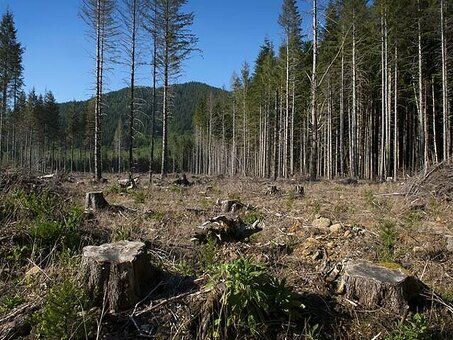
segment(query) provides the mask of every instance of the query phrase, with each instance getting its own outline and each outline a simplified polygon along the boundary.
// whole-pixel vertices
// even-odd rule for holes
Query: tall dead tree
[[[114,15],[116,4],[116,0],[83,0],[82,4],[81,13],[83,19],[89,27],[89,37],[93,39],[96,45],[95,60],[95,95],[94,99],[95,103],[94,108],[94,178],[99,181],[102,177],[102,165],[101,146],[103,103],[104,74],[106,63],[106,54],[114,49],[111,39],[115,37],[117,30]]]
[[[447,42],[446,38],[445,7],[445,0],[440,0],[440,12],[441,34],[442,74],[442,96],[443,128],[443,160],[447,160],[450,159],[451,137],[449,109],[448,82],[448,77]]]
[[[313,0],[313,62],[312,66],[311,87],[311,142],[310,165],[310,179],[314,181],[317,177],[318,153],[318,126],[317,103],[317,60],[318,36],[317,13],[317,1]]]

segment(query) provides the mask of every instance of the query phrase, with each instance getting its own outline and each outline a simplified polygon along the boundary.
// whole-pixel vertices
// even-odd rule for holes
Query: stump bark
[[[268,195],[277,195],[279,192],[278,188],[276,187],[278,186],[273,185],[271,186],[269,186],[267,192]]]
[[[103,192],[88,192],[87,194],[86,192],[85,204],[85,208],[87,211],[91,210],[95,212],[99,210],[103,210],[107,209],[111,206],[110,205],[105,199],[103,195]]]
[[[295,196],[299,198],[301,198],[305,196],[304,187],[302,186],[297,185],[296,187],[295,185]]]
[[[145,244],[141,242],[120,241],[116,243],[104,244],[100,246],[88,246],[83,248],[82,265],[82,275],[88,295],[99,307],[105,304],[108,310],[118,311],[125,310],[132,307],[146,296],[157,283],[159,272],[150,263],[149,255],[147,254]]]
[[[345,265],[340,285],[344,290],[345,297],[353,301],[358,301],[364,308],[374,309],[378,307],[385,308],[396,313],[401,313],[404,309],[408,308],[410,304],[419,298],[424,286],[420,281],[406,273],[403,268],[388,268],[384,265],[380,265],[365,261],[349,261]]]

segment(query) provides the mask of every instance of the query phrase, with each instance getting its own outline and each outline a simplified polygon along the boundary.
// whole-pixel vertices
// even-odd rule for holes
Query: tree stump
[[[145,244],[141,242],[120,241],[116,243],[104,244],[100,246],[88,246],[83,248],[82,263],[82,273],[88,295],[99,307],[105,304],[107,310],[120,311],[130,308],[146,296],[151,289],[156,285],[159,273],[150,263],[150,258],[146,251]]]
[[[270,186],[269,185],[267,192],[268,195],[277,195],[279,192],[278,188],[274,185]]]
[[[385,308],[393,312],[400,313],[419,297],[424,287],[423,283],[406,273],[403,268],[387,268],[392,266],[379,265],[366,261],[350,261],[345,264],[343,273],[340,284],[346,298],[358,302],[365,308],[374,309],[378,307]]]
[[[302,186],[297,185],[296,187],[295,185],[295,196],[299,198],[301,198],[305,196],[304,189],[304,187]]]
[[[185,173],[183,173],[178,179],[173,182],[173,184],[177,185],[186,186],[190,186],[194,183],[189,182]]]
[[[103,210],[107,209],[111,206],[110,205],[105,199],[103,195],[103,192],[90,192],[86,193],[85,203],[85,207],[86,211],[91,211],[95,212],[99,210]]]

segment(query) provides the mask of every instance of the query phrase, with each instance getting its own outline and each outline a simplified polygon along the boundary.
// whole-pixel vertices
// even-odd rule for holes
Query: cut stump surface
[[[345,265],[341,283],[340,285],[344,287],[345,297],[351,300],[359,302],[363,307],[372,309],[380,307],[389,309],[394,312],[398,313],[407,308],[412,301],[421,295],[423,284],[416,278],[408,274],[401,268],[388,268],[384,265],[376,264],[366,261],[349,261]]]

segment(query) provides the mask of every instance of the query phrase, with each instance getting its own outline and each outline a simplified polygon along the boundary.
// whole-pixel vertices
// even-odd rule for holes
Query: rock
[[[349,230],[347,230],[346,232],[345,230],[344,237],[346,238],[350,237],[352,234],[353,233]]]
[[[425,248],[421,246],[416,246],[411,250],[415,253],[421,253],[425,251]]]
[[[447,235],[446,238],[446,247],[447,251],[452,252],[453,252],[453,235]]]
[[[329,229],[331,233],[335,234],[339,233],[342,229],[342,225],[340,224],[334,224],[330,226]]]
[[[345,264],[339,287],[344,286],[344,293],[346,298],[357,302],[362,306],[366,308],[373,309],[381,307],[396,313],[400,313],[405,309],[413,302],[419,298],[424,288],[423,283],[407,273],[403,268],[395,266],[375,264],[367,261],[357,260],[359,261],[350,261]]]
[[[332,223],[330,219],[322,217],[320,217],[313,220],[312,225],[314,227],[322,229],[325,229],[330,227]]]
[[[116,243],[104,244],[100,246],[88,246],[83,248],[82,263],[82,275],[88,295],[95,303],[98,306],[102,306],[105,302],[107,310],[120,311],[133,307],[136,303],[143,299],[150,290],[155,287],[160,273],[151,265],[149,255],[147,254],[145,244],[141,242],[120,241]]]

